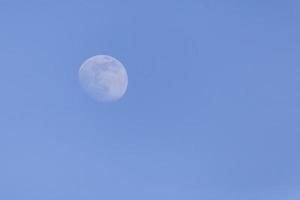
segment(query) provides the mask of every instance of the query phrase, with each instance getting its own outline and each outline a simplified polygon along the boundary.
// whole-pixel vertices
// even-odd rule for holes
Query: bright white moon
[[[121,98],[125,93],[127,89],[128,83],[128,79],[127,72],[125,68],[120,61],[110,56],[106,55],[98,55],[90,58],[85,61],[81,66],[79,72],[79,80],[81,85],[86,92],[91,96],[97,100],[104,102],[115,101]]]

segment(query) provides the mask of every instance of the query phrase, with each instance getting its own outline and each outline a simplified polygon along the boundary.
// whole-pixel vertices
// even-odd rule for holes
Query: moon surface
[[[82,87],[90,96],[101,102],[107,102],[116,101],[120,99],[126,92],[128,84],[128,77],[127,72],[125,68],[120,61],[110,56],[106,55],[96,55],[86,60],[81,66],[79,70],[79,80]]]

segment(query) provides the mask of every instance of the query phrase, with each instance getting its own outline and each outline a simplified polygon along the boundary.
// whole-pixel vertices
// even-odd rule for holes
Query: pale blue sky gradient
[[[229,1],[210,0],[164,1],[79,0],[61,1],[15,1],[1,0],[0,5],[0,61],[1,70],[0,89],[1,93],[0,116],[0,199],[11,200],[164,200],[298,200],[300,195],[300,73],[300,2],[295,0]],[[98,103],[84,93],[78,82],[78,70],[83,61],[97,54],[109,54],[120,60],[128,70],[129,84],[127,93],[119,102],[108,104]]]

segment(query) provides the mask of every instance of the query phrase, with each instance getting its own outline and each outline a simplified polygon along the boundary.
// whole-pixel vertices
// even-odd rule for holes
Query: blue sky
[[[145,200],[200,200],[298,200],[300,195],[300,125],[300,59],[300,4],[297,0],[277,1],[207,1],[161,1],[157,0],[147,1],[96,0],[80,1],[10,1],[2,0],[0,6],[1,112],[0,119],[0,199],[13,200],[83,200],[116,199]],[[127,69],[129,77],[128,91],[120,101],[108,104],[98,103],[86,95],[79,85],[78,70],[83,61],[96,54],[107,54],[115,57],[122,62]]]

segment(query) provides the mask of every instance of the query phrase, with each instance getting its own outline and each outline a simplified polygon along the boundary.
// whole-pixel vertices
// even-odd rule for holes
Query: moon
[[[88,59],[80,66],[79,73],[79,78],[80,84],[85,91],[92,97],[98,101],[103,102],[110,102],[119,100],[122,96],[126,93],[128,84],[128,77],[127,72],[125,68],[121,62],[114,58],[110,56],[106,55],[97,55]]]

